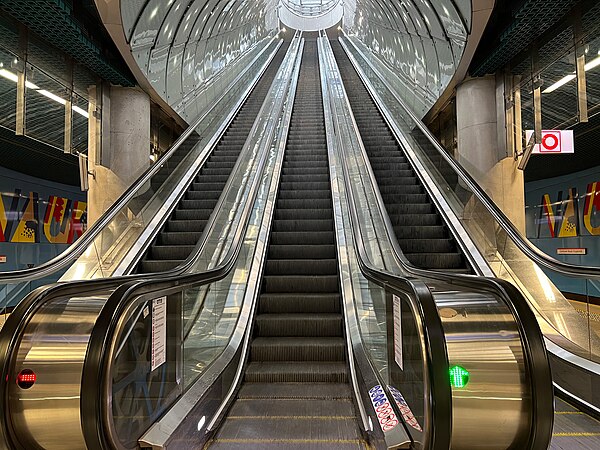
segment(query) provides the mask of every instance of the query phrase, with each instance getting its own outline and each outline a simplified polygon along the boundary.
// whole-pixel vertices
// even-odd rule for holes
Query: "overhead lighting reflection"
[[[576,78],[575,72],[566,76],[561,79],[544,90],[543,93],[550,93],[558,89]],[[586,72],[600,66],[600,56],[597,57],[584,65],[584,69]]]
[[[0,69],[0,76],[16,83],[18,82],[18,75],[5,69]],[[36,90],[40,88],[36,85],[28,81],[26,81],[26,87],[30,89],[34,89]]]
[[[576,78],[575,74],[571,74],[566,76],[543,91],[543,93],[550,93],[558,89],[569,82]]]
[[[30,81],[26,81],[26,87],[62,105],[66,105],[67,101],[61,97],[49,91],[40,88],[36,85]],[[18,76],[17,74],[6,69],[0,69],[0,76],[15,83],[19,82],[18,81]],[[89,113],[85,110],[77,106],[72,106],[72,110],[77,113],[86,118],[89,118]]]

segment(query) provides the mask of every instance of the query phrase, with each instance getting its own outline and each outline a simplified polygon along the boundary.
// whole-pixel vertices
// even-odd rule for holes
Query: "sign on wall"
[[[600,165],[580,172],[558,177],[530,182],[525,184],[527,235],[528,239],[542,251],[549,255],[555,255],[559,260],[579,265],[594,266],[600,265]],[[591,294],[591,286],[575,278],[560,277],[552,280],[561,291],[600,297],[600,292]]]
[[[532,154],[570,154],[574,153],[574,141],[573,130],[542,130],[542,136],[541,143],[534,146]],[[534,132],[533,130],[526,130],[526,140],[528,143]]]

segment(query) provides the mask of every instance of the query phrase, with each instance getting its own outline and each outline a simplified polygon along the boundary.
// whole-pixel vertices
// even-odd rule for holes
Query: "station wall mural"
[[[35,266],[61,253],[83,233],[87,226],[87,206],[85,193],[75,186],[64,185],[35,178],[2,168],[0,168],[0,272]]]
[[[544,252],[556,259],[574,264],[600,266],[600,166],[565,176],[527,183],[525,187],[526,211],[526,229],[528,239]],[[562,291],[585,295],[590,286],[565,278],[558,279],[554,276],[553,280]]]

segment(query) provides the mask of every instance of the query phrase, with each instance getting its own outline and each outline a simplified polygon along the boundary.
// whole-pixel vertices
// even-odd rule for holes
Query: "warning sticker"
[[[166,307],[166,296],[153,300],[152,305],[152,331],[151,366],[151,371],[153,371],[166,361],[166,328],[167,324]]]
[[[393,294],[393,312],[394,334],[394,352],[395,360],[401,370],[404,370],[403,365],[402,333],[401,314],[401,301],[399,297]]]

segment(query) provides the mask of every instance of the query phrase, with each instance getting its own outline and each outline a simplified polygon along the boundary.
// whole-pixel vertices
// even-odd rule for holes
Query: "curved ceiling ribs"
[[[262,40],[278,32],[277,0],[120,0],[123,27],[135,60],[155,89],[175,110],[188,120],[193,119],[207,106],[207,96],[198,95],[218,78],[231,79],[228,68]],[[471,21],[471,0],[344,0],[342,25],[345,33],[357,41],[388,69],[398,90],[417,113],[424,114],[437,100],[450,82],[463,55]]]
[[[277,33],[276,0],[121,0],[121,14],[124,31],[137,64],[160,95],[180,114],[190,122],[203,110],[209,99],[198,94],[214,84],[218,78],[232,79],[234,75],[225,73],[227,68],[262,40]]]
[[[380,0],[346,0],[343,23],[345,33],[357,39],[395,75],[400,86],[399,92],[418,113],[423,114],[429,110],[449,84],[460,62],[466,45],[470,21],[471,1],[439,0],[404,0],[400,1]],[[468,17],[463,16],[468,12]]]

